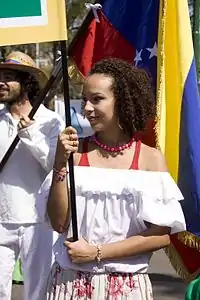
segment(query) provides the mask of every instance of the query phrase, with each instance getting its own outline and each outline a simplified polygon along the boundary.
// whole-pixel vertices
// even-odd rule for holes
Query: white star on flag
[[[153,58],[154,56],[157,57],[157,44],[155,41],[153,48],[146,48],[146,51],[147,49],[150,53],[149,59]]]
[[[136,67],[138,65],[139,61],[142,61],[141,54],[142,56],[142,50],[143,52],[142,48],[139,52],[136,48],[136,55],[134,59],[135,65]]]

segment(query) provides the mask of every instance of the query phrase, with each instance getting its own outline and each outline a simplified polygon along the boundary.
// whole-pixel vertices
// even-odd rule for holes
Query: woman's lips
[[[88,119],[90,123],[94,123],[98,121],[99,119],[99,117],[88,117]]]

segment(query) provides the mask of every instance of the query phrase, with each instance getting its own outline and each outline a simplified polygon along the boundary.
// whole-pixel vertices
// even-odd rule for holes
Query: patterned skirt
[[[138,274],[120,273],[96,274],[92,273],[61,269],[59,265],[55,263],[52,268],[52,270],[49,279],[48,286],[47,299],[50,300],[119,300],[153,300],[152,292],[152,288],[151,283],[147,274]]]

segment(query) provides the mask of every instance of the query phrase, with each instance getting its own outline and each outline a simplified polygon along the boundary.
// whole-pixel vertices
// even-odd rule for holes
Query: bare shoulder
[[[141,156],[142,163],[145,167],[144,169],[151,171],[159,171],[163,172],[168,171],[168,170],[165,158],[161,151],[155,148],[150,147],[144,144],[142,144],[141,153],[142,158]]]

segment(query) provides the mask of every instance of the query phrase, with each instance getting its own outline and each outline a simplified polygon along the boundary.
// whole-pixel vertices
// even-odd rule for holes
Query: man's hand
[[[20,130],[28,127],[33,124],[34,124],[35,121],[34,120],[30,120],[30,118],[28,116],[24,115],[23,114],[20,118],[20,120],[18,124],[18,130]]]

